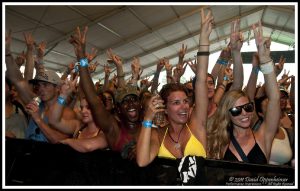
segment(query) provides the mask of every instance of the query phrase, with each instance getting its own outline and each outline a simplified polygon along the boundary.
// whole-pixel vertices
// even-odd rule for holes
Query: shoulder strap
[[[240,156],[244,162],[249,162],[248,158],[247,157],[243,151],[239,144],[235,138],[233,134],[233,132],[231,132],[231,140],[235,148]]]

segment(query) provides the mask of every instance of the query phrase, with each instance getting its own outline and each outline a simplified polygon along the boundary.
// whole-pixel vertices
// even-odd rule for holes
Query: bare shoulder
[[[75,111],[68,107],[65,107],[63,111],[63,118],[66,119],[76,119],[76,115]]]

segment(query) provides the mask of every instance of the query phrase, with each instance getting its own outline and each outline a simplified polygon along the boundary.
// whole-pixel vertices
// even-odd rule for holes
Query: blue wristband
[[[67,105],[66,104],[66,102],[64,98],[60,96],[58,96],[57,100],[58,104],[62,105],[63,106]]]
[[[227,65],[228,61],[223,59],[219,59],[218,58],[217,63],[223,65]]]
[[[84,58],[80,59],[79,63],[80,61],[80,66],[84,68],[84,67],[88,67],[88,59],[87,58]]]
[[[223,79],[224,81],[228,81],[230,79],[226,76],[224,76]]]
[[[151,128],[152,126],[152,121],[143,121],[142,123],[143,127],[147,128]]]
[[[252,68],[252,70],[257,76],[260,70],[258,66],[256,66]]]
[[[80,63],[77,64],[77,62],[74,67],[74,69],[75,73],[79,72],[79,65]]]

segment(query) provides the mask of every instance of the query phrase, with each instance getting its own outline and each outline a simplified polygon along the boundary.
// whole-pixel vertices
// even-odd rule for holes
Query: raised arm
[[[26,59],[26,63],[25,67],[24,76],[25,80],[31,80],[33,77],[34,61],[33,54],[34,44],[35,44],[34,40],[32,36],[32,34],[28,33],[24,33],[25,40],[27,47]]]
[[[108,61],[109,63],[113,63],[116,67],[117,71],[118,83],[118,88],[122,88],[126,86],[125,78],[125,74],[123,70],[123,65],[121,57],[120,57],[112,52],[112,49],[110,49],[107,51]]]
[[[162,60],[161,58],[157,64],[157,66],[156,71],[152,80],[151,93],[154,93],[155,90],[157,90],[158,86],[159,79],[160,73],[164,66],[165,66],[165,62],[166,60],[164,57]]]
[[[6,75],[12,82],[15,86],[20,96],[20,97],[24,103],[24,104],[28,104],[32,99],[32,98],[36,96],[33,92],[31,88],[28,83],[28,81],[24,79],[20,70],[19,69],[19,68],[15,62],[10,50],[11,40],[11,32],[10,30],[8,34],[6,37],[5,56],[5,60],[7,71],[6,70]]]
[[[217,61],[214,66],[211,72],[211,74],[214,78],[217,83],[217,79],[221,84],[222,79],[218,79],[218,75],[222,68],[225,68],[222,66],[225,66],[226,67],[228,63],[231,58],[231,51],[230,46],[225,47],[227,48],[222,49],[222,50]],[[217,84],[219,84],[218,82]]]
[[[93,82],[90,76],[90,74],[88,70],[88,62],[86,57],[85,59],[85,52],[86,34],[88,29],[86,26],[82,34],[79,28],[80,27],[77,27],[75,36],[71,36],[71,38],[70,42],[73,44],[78,61],[80,64],[80,71],[79,69],[80,77],[80,85],[84,93],[88,103],[91,108],[92,114],[96,124],[99,127],[101,127],[105,134],[110,132],[113,131],[113,127],[115,127],[114,123],[115,121],[113,116],[108,112],[106,110],[104,105],[97,95],[96,92]]]
[[[34,66],[36,70],[36,73],[44,72],[45,68],[44,67],[44,56],[46,48],[46,43],[47,42],[43,41],[39,44],[38,44],[36,48],[37,52],[36,59],[33,61],[35,62]]]
[[[141,67],[139,58],[135,57],[134,57],[131,65],[132,75],[131,79],[129,83],[133,85],[133,86],[137,86],[137,81],[139,80],[140,74],[139,76],[141,69]]]
[[[206,147],[206,125],[207,121],[208,99],[208,91],[206,82],[207,80],[208,65],[209,57],[209,50],[210,44],[209,37],[212,31],[213,19],[214,19],[209,9],[207,16],[206,14],[205,16],[204,9],[201,9],[201,26],[200,33],[199,48],[197,54],[197,66],[195,90],[195,108],[192,113],[191,118],[191,126],[199,138],[205,149]]]
[[[53,106],[53,108],[51,112],[51,115],[49,115],[49,122],[53,127],[62,132],[72,135],[76,129],[80,127],[80,121],[75,118],[76,119],[69,119],[67,120],[62,117],[63,111],[66,103],[62,102],[56,101]],[[73,81],[71,80],[66,79],[64,83],[61,88],[61,92],[58,98],[59,101],[65,100],[71,95],[73,91],[75,91],[78,75]]]
[[[246,93],[249,97],[251,101],[253,101],[255,97],[256,92],[257,76],[258,78],[259,68],[259,58],[258,53],[254,53],[252,57],[252,70],[249,78],[248,83],[246,87]]]
[[[105,75],[104,80],[103,91],[109,90],[109,78],[111,71],[111,70],[107,64],[106,64],[103,66]]]
[[[270,57],[269,52],[267,49],[265,41],[263,37],[263,31],[262,26],[260,21],[258,24],[258,28],[254,25],[252,26],[255,38],[255,41],[258,48],[259,59],[260,65],[260,69],[264,75],[265,83],[265,89],[268,100],[266,115],[263,122],[261,126],[258,130],[258,134],[264,138],[260,138],[263,142],[265,153],[268,159],[270,154],[273,140],[278,128],[280,117],[280,95],[276,80],[276,76],[274,70],[274,66],[273,61]]]
[[[214,103],[218,105],[222,98],[226,90],[226,88],[230,78],[231,77],[233,72],[231,68],[230,69],[230,65],[227,65],[224,71],[224,77],[221,83],[219,84],[218,84],[215,94],[213,98],[214,99]]]
[[[244,77],[243,72],[243,61],[242,63],[241,51],[240,53],[243,43],[243,37],[241,32],[240,31],[240,19],[233,21],[231,27],[230,44],[232,57],[233,61],[233,74],[234,78],[233,83],[230,89],[231,90],[240,90],[242,89]]]

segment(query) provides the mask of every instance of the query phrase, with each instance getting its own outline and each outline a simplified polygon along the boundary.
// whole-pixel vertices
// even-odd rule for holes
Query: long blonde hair
[[[229,113],[229,109],[232,108],[237,100],[242,97],[248,97],[243,91],[237,90],[234,90],[227,92],[223,97],[219,104],[218,108],[215,114],[208,120],[207,129],[207,139],[208,143],[207,148],[207,156],[208,158],[217,159],[222,159],[224,155],[223,151],[226,148],[230,141],[230,128],[232,128],[230,115]]]

